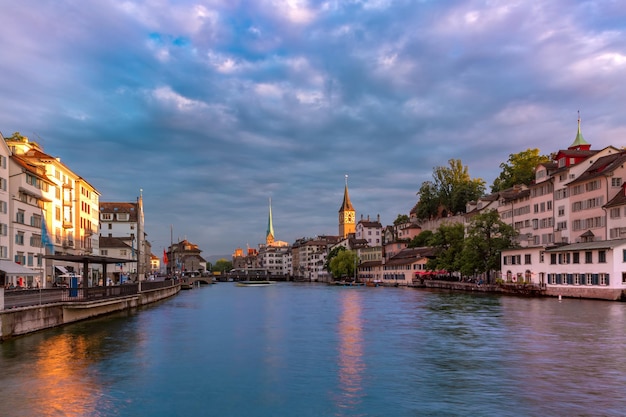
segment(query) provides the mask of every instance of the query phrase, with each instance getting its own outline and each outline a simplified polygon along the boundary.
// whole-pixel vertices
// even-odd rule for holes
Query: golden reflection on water
[[[349,290],[342,299],[342,311],[339,320],[339,342],[338,355],[339,377],[339,391],[337,401],[338,409],[337,416],[341,416],[342,411],[351,412],[361,401],[364,394],[362,382],[365,365],[363,358],[363,335],[360,299],[360,291]]]
[[[97,360],[92,353],[98,351],[99,338],[88,338],[81,335],[63,334],[41,342],[34,355],[35,359],[36,381],[32,387],[31,397],[35,403],[30,405],[42,416],[64,416],[71,417],[75,416],[96,415],[96,402],[101,400],[101,390],[94,378],[88,372],[89,364]]]

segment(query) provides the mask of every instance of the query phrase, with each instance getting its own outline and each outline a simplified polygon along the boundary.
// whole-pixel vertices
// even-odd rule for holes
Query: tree
[[[422,247],[429,246],[433,236],[433,232],[430,230],[424,230],[410,241],[407,246],[410,248]]]
[[[418,192],[419,200],[416,209],[416,214],[418,218],[424,220],[431,219],[437,216],[440,203],[439,196],[434,184],[430,181],[424,181],[422,184]]]
[[[435,250],[435,258],[431,259],[427,262],[427,268],[431,270],[445,270],[449,272],[456,272],[461,270],[461,256],[464,244],[464,225],[460,223],[453,223],[451,224],[442,224],[433,235],[430,244]]]
[[[466,204],[470,201],[476,200],[484,194],[485,186],[485,182],[481,178],[472,179],[469,175],[468,168],[462,164],[461,160],[450,159],[448,167],[443,166],[435,167],[433,171],[433,182],[427,181],[423,183],[418,193],[419,197],[419,201],[416,208],[416,213],[419,219],[429,219],[439,215],[440,210],[455,215],[461,213],[465,213],[466,208]]]
[[[507,163],[501,163],[500,167],[502,170],[500,174],[494,181],[491,187],[491,191],[495,193],[512,187],[519,184],[529,185],[535,180],[535,169],[539,164],[551,161],[550,156],[540,155],[537,148],[531,149],[514,154],[510,154]]]
[[[356,269],[357,263],[357,255],[355,251],[348,250],[344,250],[339,252],[330,262],[330,271],[333,277],[340,278],[344,277],[347,278],[351,278],[355,276]]]
[[[396,226],[402,224],[409,223],[410,221],[410,219],[408,215],[404,214],[398,214],[397,218],[395,219],[393,223],[395,227]]]
[[[232,262],[229,261],[223,258],[221,258],[215,262],[215,264],[213,267],[213,271],[216,272],[224,273],[230,271],[233,267]]]
[[[466,275],[471,275],[483,273],[487,273],[487,282],[491,283],[490,274],[491,271],[500,269],[501,261],[501,250],[516,246],[515,239],[517,235],[517,231],[511,226],[501,221],[496,210],[490,210],[477,215],[473,217],[468,227],[462,255],[462,265],[461,272]]]
[[[326,258],[326,263],[325,261],[324,269],[329,272],[331,272],[330,263],[332,260],[334,258],[341,252],[345,251],[347,249],[343,246],[338,246],[334,248],[328,253],[328,254]]]

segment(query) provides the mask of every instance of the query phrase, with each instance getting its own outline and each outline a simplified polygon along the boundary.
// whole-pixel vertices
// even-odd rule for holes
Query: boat
[[[189,290],[193,289],[193,285],[195,285],[191,282],[183,280],[182,282],[181,280],[181,290]]]
[[[348,281],[333,281],[329,284],[337,286],[351,287],[364,286],[364,283],[360,282]]]
[[[276,284],[276,282],[275,281],[263,280],[247,280],[245,281],[238,281],[236,282],[236,286],[245,287],[251,287],[268,286]]]

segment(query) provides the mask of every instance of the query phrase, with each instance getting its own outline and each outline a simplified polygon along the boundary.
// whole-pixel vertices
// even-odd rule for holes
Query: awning
[[[11,261],[7,260],[0,260],[0,270],[5,272],[5,274],[10,276],[13,275],[39,275],[42,273],[39,271],[33,270]]]
[[[61,274],[67,274],[68,272],[68,270],[64,267],[59,265],[55,265],[55,267],[59,272],[60,270]]]

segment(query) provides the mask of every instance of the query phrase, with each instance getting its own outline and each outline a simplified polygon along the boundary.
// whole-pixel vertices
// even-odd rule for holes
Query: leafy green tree
[[[440,203],[440,199],[434,183],[430,181],[424,181],[422,184],[417,194],[419,198],[416,209],[416,214],[419,219],[425,220],[434,218],[437,216]]]
[[[433,270],[446,270],[449,272],[457,272],[461,270],[461,256],[464,245],[464,225],[460,223],[454,223],[450,224],[442,224],[435,232],[430,240],[430,244],[435,250],[435,257],[427,262],[427,268]]]
[[[215,264],[213,267],[213,271],[223,273],[230,271],[233,267],[232,262],[229,261],[223,258],[221,258],[215,262]]]
[[[397,218],[395,219],[393,223],[395,227],[396,226],[402,224],[409,223],[410,221],[410,219],[408,215],[404,214],[398,214]]]
[[[330,271],[333,277],[338,278],[351,278],[355,276],[356,267],[357,259],[357,255],[355,251],[348,250],[344,250],[339,252],[330,262]]]
[[[420,233],[420,234],[416,236],[409,242],[407,246],[410,248],[422,247],[429,246],[433,236],[433,232],[430,230],[425,230]]]
[[[326,258],[326,263],[325,261],[324,269],[329,272],[331,272],[330,265],[331,260],[334,258],[340,253],[346,250],[347,249],[343,246],[337,246],[330,251]]]
[[[530,185],[533,181],[535,177],[535,169],[539,164],[551,161],[550,156],[544,155],[540,155],[540,150],[536,148],[530,149],[514,154],[510,154],[507,163],[500,163],[501,173],[495,180],[491,188],[491,192],[498,192],[512,187],[519,184]]]
[[[517,231],[511,226],[503,222],[500,218],[496,210],[490,210],[477,215],[473,217],[468,227],[465,241],[461,258],[462,262],[461,272],[465,275],[471,275],[483,273],[487,273],[487,283],[491,282],[491,271],[500,269],[501,261],[501,254],[502,250],[516,246],[516,241]]]
[[[439,215],[439,211],[441,210],[454,215],[464,213],[466,209],[466,204],[470,201],[476,200],[484,194],[485,188],[485,181],[479,178],[472,179],[469,174],[467,167],[462,164],[461,160],[450,159],[448,167],[443,166],[435,167],[433,171],[433,182],[427,181],[423,183],[418,193],[419,199],[416,209],[417,216],[421,219],[430,219]]]

